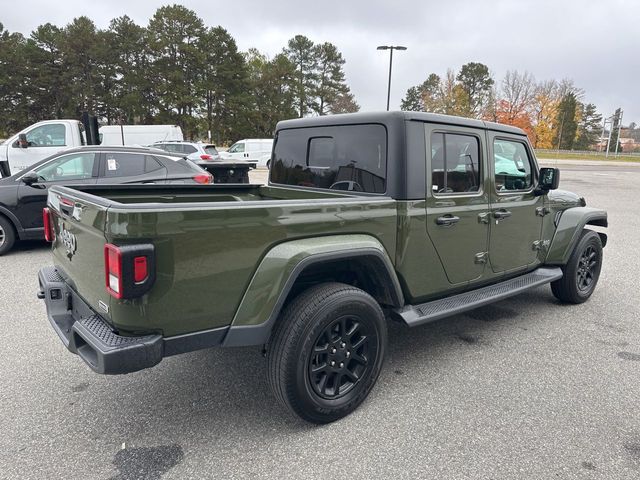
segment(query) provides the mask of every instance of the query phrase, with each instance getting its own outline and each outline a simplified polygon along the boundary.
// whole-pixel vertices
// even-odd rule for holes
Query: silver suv
[[[218,161],[222,160],[214,144],[179,141],[161,141],[153,144],[152,146],[172,153],[182,154],[191,161]]]

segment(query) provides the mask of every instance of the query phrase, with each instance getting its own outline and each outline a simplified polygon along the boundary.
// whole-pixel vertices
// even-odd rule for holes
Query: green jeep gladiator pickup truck
[[[52,187],[44,214],[47,237],[52,242],[53,264],[39,271],[39,297],[45,300],[48,318],[65,346],[100,374],[122,374],[154,366],[165,357],[209,347],[264,346],[267,378],[276,397],[293,412],[309,422],[327,423],[349,414],[368,396],[380,373],[387,344],[387,318],[413,327],[459,313],[549,283],[556,298],[573,304],[588,300],[598,282],[606,236],[588,226],[607,227],[607,212],[585,206],[585,201],[574,194],[557,190],[559,170],[539,167],[526,135],[518,128],[476,120],[423,113],[395,112],[340,115],[284,121],[277,124],[268,185],[167,186],[163,185]]]

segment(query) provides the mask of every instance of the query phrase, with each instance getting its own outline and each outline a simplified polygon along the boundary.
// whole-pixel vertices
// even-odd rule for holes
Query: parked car
[[[256,162],[258,167],[269,167],[270,163],[271,154],[273,146],[273,139],[244,139],[236,142],[225,152],[220,152],[220,156],[226,160],[240,160]]]
[[[561,302],[577,304],[588,301],[598,282],[607,235],[592,227],[607,227],[607,212],[590,206],[577,194],[558,190],[559,169],[539,167],[526,134],[519,128],[471,119],[414,112],[392,112],[323,116],[278,122],[269,185],[160,186],[126,185],[107,190],[91,185],[52,187],[46,212],[52,246],[52,264],[39,271],[39,298],[45,300],[48,319],[63,344],[99,374],[123,374],[155,366],[165,357],[208,347],[261,346],[266,354],[265,375],[276,398],[291,411],[309,422],[327,423],[345,416],[358,407],[375,385],[387,350],[387,322],[389,318],[413,328],[548,284]],[[507,153],[503,144],[524,154],[516,175],[495,169]],[[555,315],[562,317],[566,310],[556,306]]]
[[[34,239],[44,239],[42,211],[46,204],[49,186],[55,185],[119,184],[132,183],[183,184],[212,184],[212,176],[189,160],[159,150],[145,148],[92,146],[71,149],[54,155],[41,161],[31,168],[9,177],[0,179],[0,255],[7,253],[17,240]]]
[[[215,145],[208,143],[192,142],[162,141],[153,143],[151,147],[161,149],[168,152],[182,155],[193,161],[220,161],[221,157]]]

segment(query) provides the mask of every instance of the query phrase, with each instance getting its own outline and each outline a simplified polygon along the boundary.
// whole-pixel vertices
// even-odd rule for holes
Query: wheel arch
[[[353,279],[340,278],[341,282],[357,286],[373,296],[380,304],[398,307],[404,305],[403,293],[392,263],[383,246],[377,239],[368,235],[341,235],[293,241],[277,245],[266,254],[253,276],[236,312],[223,346],[259,345],[266,343],[280,313],[289,300],[309,286],[326,281],[336,281],[336,272],[348,271],[353,273]]]
[[[575,207],[563,211],[556,222],[557,224],[555,232],[549,248],[545,263],[552,265],[565,265],[567,262],[580,237],[582,231],[587,225],[598,227],[608,227],[607,211],[586,207]],[[607,242],[607,235],[602,232],[596,232],[600,237],[604,248]]]
[[[4,207],[0,205],[0,217],[3,217],[7,219],[13,227],[16,234],[18,238],[22,238],[24,231],[18,219],[14,214]]]

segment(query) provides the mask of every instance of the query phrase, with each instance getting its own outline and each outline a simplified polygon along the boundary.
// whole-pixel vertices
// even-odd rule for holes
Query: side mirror
[[[18,135],[18,144],[20,148],[27,148],[29,143],[27,139],[26,134],[22,133]]]
[[[541,168],[539,174],[539,178],[538,187],[535,192],[539,195],[546,194],[549,190],[553,190],[557,189],[559,185],[560,175],[560,170],[557,168]]]
[[[34,172],[29,172],[27,173],[21,177],[21,181],[25,184],[29,186],[30,186],[38,182],[39,178],[38,174]]]

